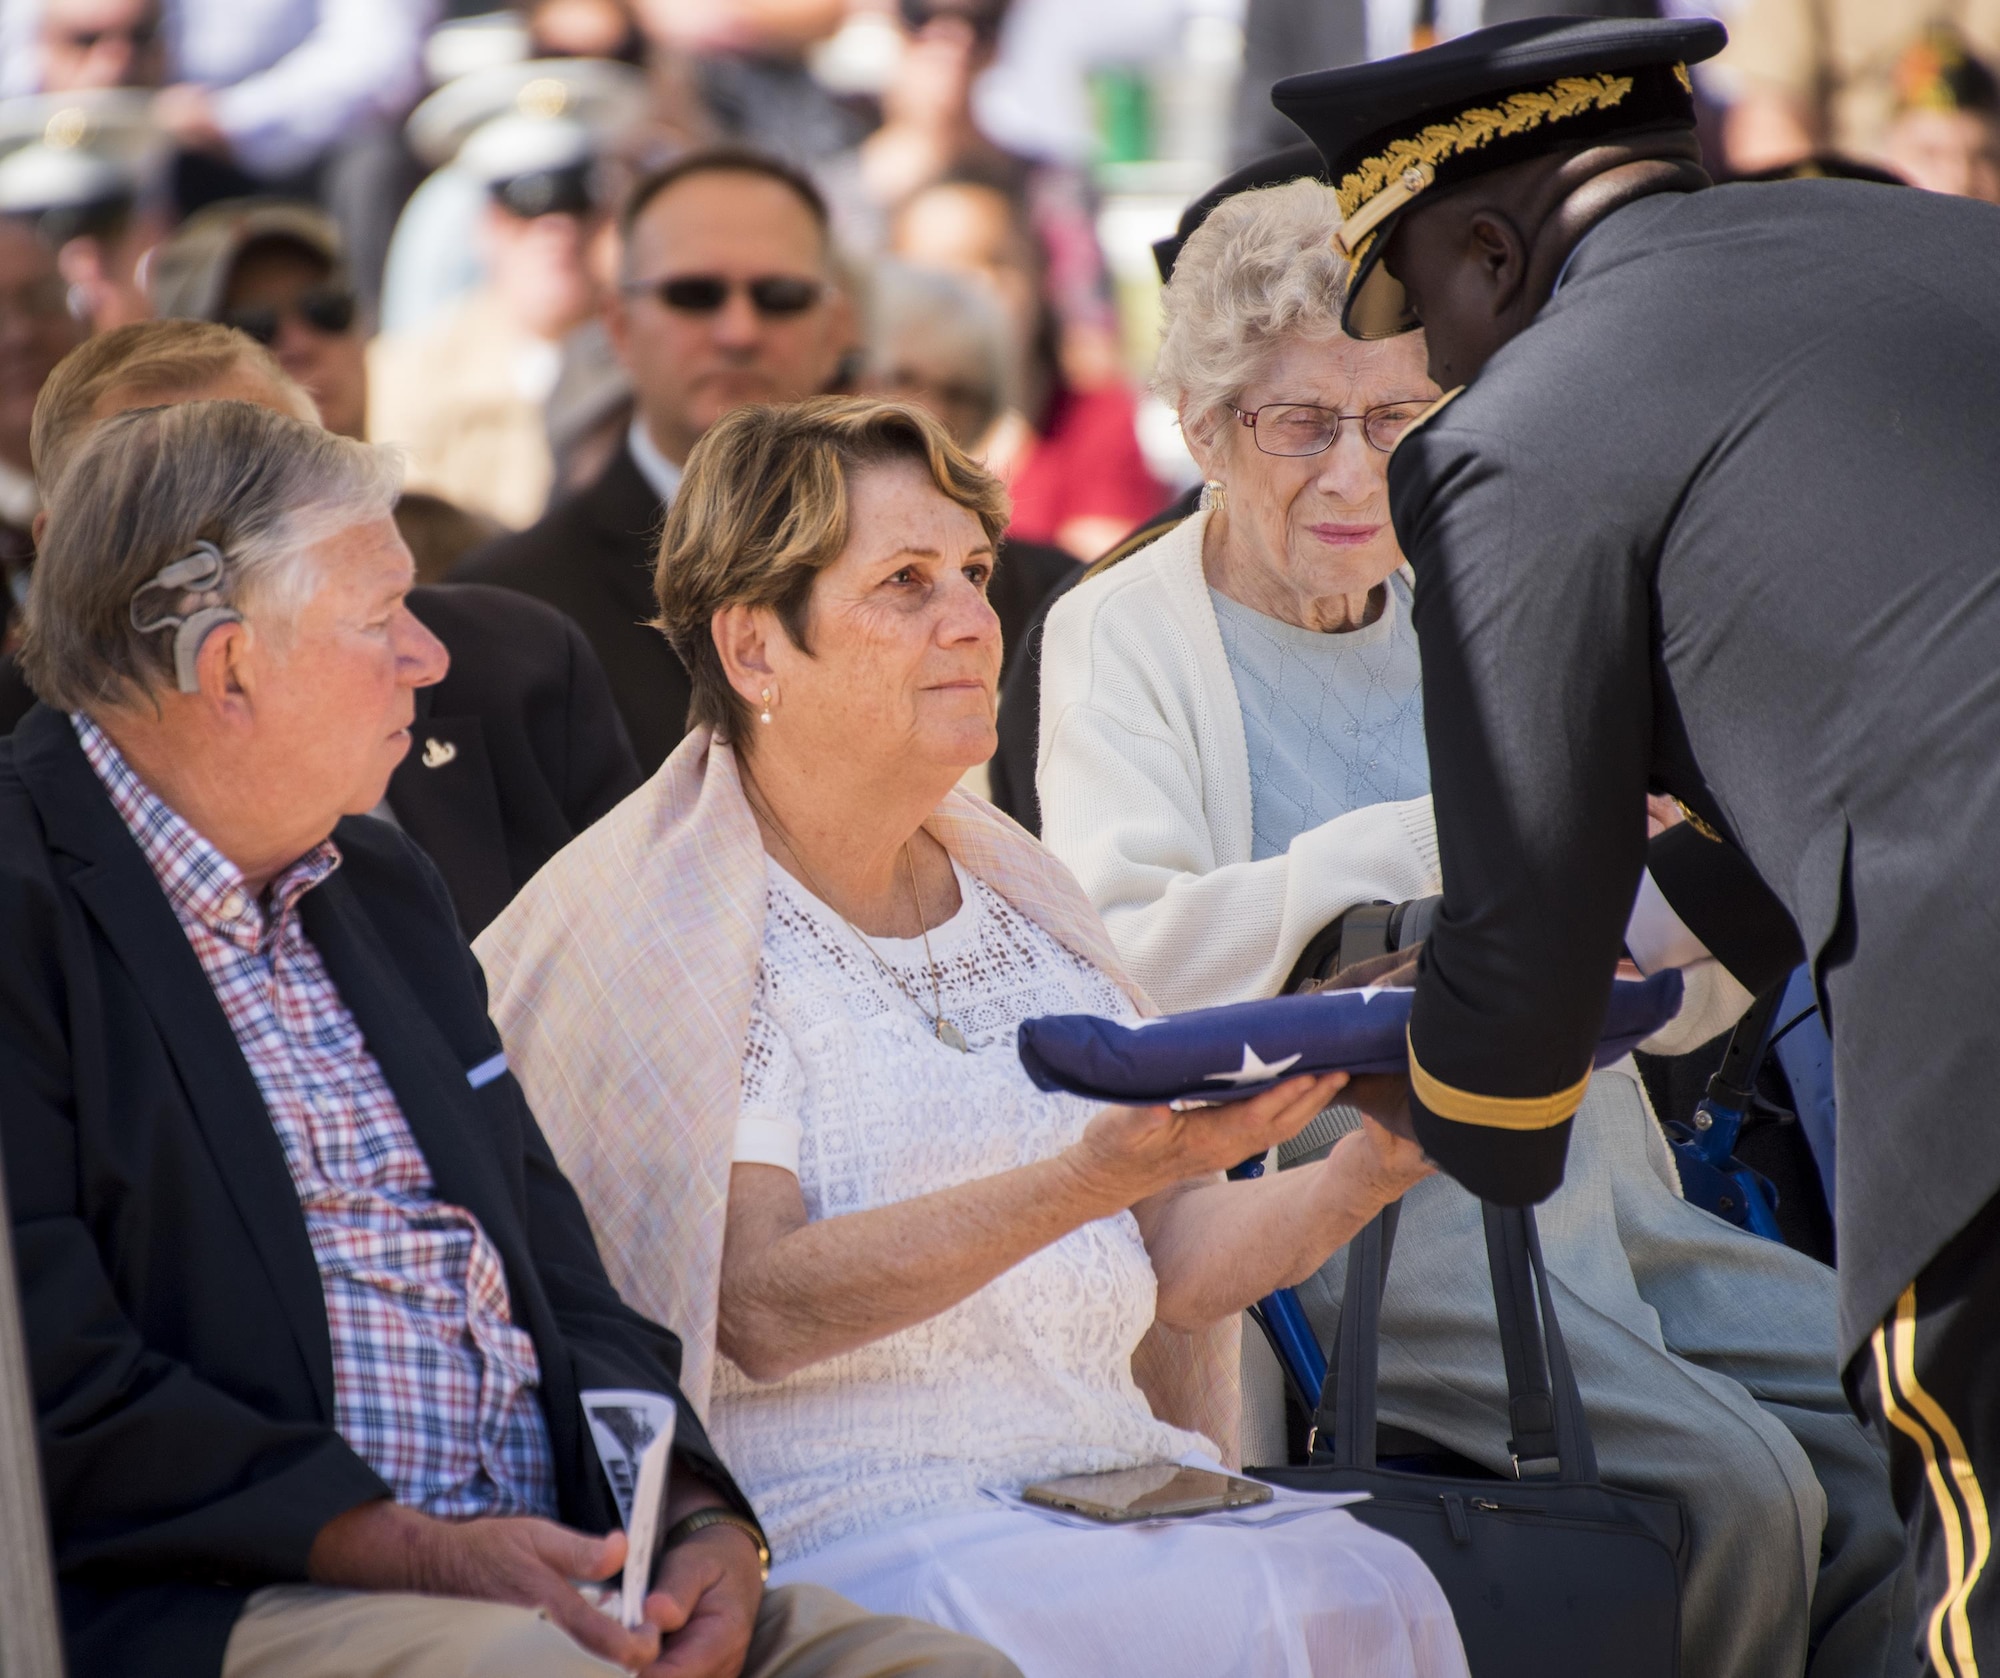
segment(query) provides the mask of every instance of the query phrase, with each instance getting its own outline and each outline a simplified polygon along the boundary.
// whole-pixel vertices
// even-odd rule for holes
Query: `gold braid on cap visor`
[[[1413,1093],[1428,1111],[1442,1118],[1459,1123],[1515,1131],[1533,1131],[1553,1128],[1569,1119],[1580,1104],[1591,1076],[1589,1071],[1574,1085],[1546,1096],[1524,1098],[1488,1096],[1450,1086],[1426,1071],[1417,1060],[1413,1044],[1409,1044],[1409,1072]]]
[[[1493,106],[1470,107],[1451,122],[1429,125],[1414,135],[1395,141],[1343,178],[1335,190],[1344,221],[1335,235],[1335,244],[1349,260],[1351,271],[1358,271],[1374,230],[1389,216],[1434,182],[1439,164],[1504,139],[1524,134],[1551,123],[1619,105],[1635,86],[1632,76],[1563,77],[1544,89],[1515,92]]]

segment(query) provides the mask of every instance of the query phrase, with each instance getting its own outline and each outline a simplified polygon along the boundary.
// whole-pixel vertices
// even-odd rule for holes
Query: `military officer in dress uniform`
[[[1724,44],[1716,23],[1541,20],[1489,29],[1418,55],[1280,81],[1272,98],[1320,146],[1342,204],[1350,331],[1377,336],[1421,323],[1445,402],[1401,444],[1391,468],[1392,517],[1413,565],[1445,903],[1423,960],[1410,1033],[1414,1120],[1430,1154],[1479,1194],[1519,1204],[1554,1188],[1646,851],[1643,797],[1651,787],[1679,797],[1697,829],[1740,851],[1801,934],[1833,1033],[1842,1134],[1837,1209],[1849,1390],[1884,1422],[1926,1601],[1928,1660],[1938,1673],[2000,1672],[2000,1565],[1992,1564],[1988,1488],[2000,1488],[2000,1127],[1989,1114],[2000,1003],[2000,931],[1987,896],[2000,871],[2000,487],[1991,429],[2000,405],[2000,216],[1988,205],[1836,179],[1712,187],[1698,160],[1687,68]]]

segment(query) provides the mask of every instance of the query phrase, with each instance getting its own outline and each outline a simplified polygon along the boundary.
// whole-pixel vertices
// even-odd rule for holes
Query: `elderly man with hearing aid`
[[[41,702],[0,747],[0,1130],[70,1671],[267,1678],[566,1678],[633,1670],[664,1678],[867,1678],[883,1673],[1012,1674],[992,1650],[927,1626],[867,1615],[829,1592],[762,1590],[763,1531],[688,1404],[679,1404],[660,1541],[635,1625],[598,1602],[628,1559],[613,1492],[596,1459],[583,1400],[604,1389],[678,1397],[679,1341],[620,1302],[487,1020],[482,983],[436,871],[394,826],[367,818],[408,746],[414,691],[444,673],[443,648],[406,608],[413,566],[388,513],[399,483],[393,457],[253,403],[208,400],[134,410],[95,426],[54,485],[21,659]]]

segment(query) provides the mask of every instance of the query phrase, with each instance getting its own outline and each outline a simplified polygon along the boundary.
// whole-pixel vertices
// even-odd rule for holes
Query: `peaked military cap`
[[[150,119],[151,94],[128,89],[96,89],[55,95],[30,95],[0,101],[0,214],[32,219],[48,243],[58,245],[81,233],[105,234],[120,226],[144,191],[158,179],[167,151],[166,139]]]
[[[1157,241],[1151,247],[1163,285],[1171,282],[1178,256],[1190,237],[1223,201],[1244,192],[1284,184],[1304,176],[1324,180],[1324,163],[1316,147],[1301,143],[1258,158],[1229,174],[1188,205],[1182,214],[1173,235]]]
[[[1544,17],[1491,26],[1426,50],[1367,64],[1285,78],[1273,87],[1272,104],[1310,136],[1325,161],[1344,219],[1337,240],[1351,267],[1344,323],[1354,337],[1379,338],[1414,327],[1402,288],[1379,263],[1401,213],[1425,195],[1551,151],[1632,131],[1695,123],[1689,65],[1713,56],[1726,43],[1726,31],[1714,20],[1596,20]]]
[[[599,159],[643,116],[647,85],[644,73],[621,62],[590,59],[548,59],[490,66],[467,74],[430,94],[413,112],[405,129],[413,149],[423,161],[435,165],[450,162],[482,184],[496,201],[521,218],[555,212],[585,213],[600,200]]]

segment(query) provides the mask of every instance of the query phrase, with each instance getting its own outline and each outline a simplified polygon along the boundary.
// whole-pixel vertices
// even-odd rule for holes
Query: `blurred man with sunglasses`
[[[336,225],[323,211],[302,202],[265,199],[219,203],[190,217],[153,255],[150,278],[154,310],[160,317],[206,320],[237,328],[272,352],[285,372],[308,391],[328,429],[347,437],[364,438],[368,396],[365,340]]]
[[[620,285],[606,312],[612,341],[635,386],[637,412],[622,448],[597,482],[518,535],[501,539],[465,562],[454,578],[516,587],[560,607],[583,627],[604,663],[643,768],[654,769],[681,739],[689,693],[687,675],[664,638],[651,628],[653,544],[690,449],[715,420],[746,403],[795,401],[829,389],[856,337],[853,312],[837,283],[825,203],[805,176],[755,151],[722,149],[690,154],[640,180],[621,214]]]

